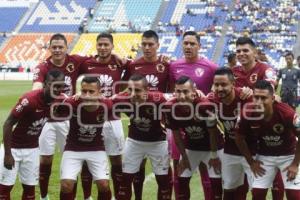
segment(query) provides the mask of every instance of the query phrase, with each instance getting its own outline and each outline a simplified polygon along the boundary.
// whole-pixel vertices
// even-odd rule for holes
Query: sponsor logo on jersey
[[[106,74],[104,75],[100,75],[99,78],[100,84],[103,86],[107,86],[105,87],[110,86],[111,86],[113,82],[113,81],[112,77]]]
[[[151,86],[156,87],[157,86],[159,82],[157,77],[153,75],[146,75],[146,78],[148,82]]]

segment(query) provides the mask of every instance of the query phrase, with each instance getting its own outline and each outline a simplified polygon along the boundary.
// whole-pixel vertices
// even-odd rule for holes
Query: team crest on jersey
[[[156,68],[159,73],[163,73],[165,70],[165,66],[162,64],[158,64],[157,63]]]
[[[70,63],[66,66],[66,70],[70,73],[74,72],[75,68],[74,64],[72,63]]]
[[[195,73],[197,77],[201,77],[204,73],[204,70],[201,68],[197,68],[196,70],[195,68]]]
[[[109,69],[113,71],[117,70],[118,66],[119,65],[108,65]]]
[[[273,127],[273,131],[278,134],[279,134],[283,133],[284,129],[284,126],[283,125],[278,123],[279,124],[275,124]]]
[[[255,83],[257,80],[258,75],[255,73],[253,74],[251,74],[249,80],[250,78],[250,81],[251,83]]]

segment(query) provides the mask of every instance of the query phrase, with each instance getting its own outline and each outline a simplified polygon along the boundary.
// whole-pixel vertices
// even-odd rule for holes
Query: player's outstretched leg
[[[98,200],[111,200],[112,196],[112,195],[109,185],[109,181],[107,180],[97,180],[96,183],[98,190]]]
[[[87,165],[85,161],[82,167],[81,176],[82,186],[84,197],[85,200],[90,200],[91,197],[92,183],[93,180],[92,175],[89,170]]]

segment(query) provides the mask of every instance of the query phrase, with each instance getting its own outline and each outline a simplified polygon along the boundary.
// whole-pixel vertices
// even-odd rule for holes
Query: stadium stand
[[[19,34],[15,36],[12,36],[2,50],[3,53],[0,54],[0,63],[10,63],[12,67],[16,67],[21,66],[25,68],[30,68],[35,66],[49,55],[47,49],[48,42],[52,34]],[[73,40],[75,34],[66,34],[67,39],[69,43]]]
[[[89,8],[93,8],[95,5],[95,0],[41,0],[32,14],[21,30],[21,32],[78,32],[81,23],[88,14]]]
[[[116,33],[118,34],[113,34],[114,42],[114,52],[118,54],[119,56],[124,57],[128,57],[134,58],[136,54],[139,47],[138,46],[141,40],[141,34],[137,33]],[[80,38],[73,49],[71,53],[73,54],[86,55],[95,55],[96,53],[96,38],[98,34],[94,34],[90,33],[92,34],[82,34]]]
[[[157,13],[161,3],[161,0],[149,0],[145,1],[135,0],[103,0],[100,7],[95,11],[95,15],[93,19],[88,28],[89,32],[96,32],[105,31],[109,30],[119,32],[139,32],[144,31],[150,29],[152,23]]]
[[[28,7],[4,7],[0,6],[0,17],[1,21],[0,26],[0,32],[9,32],[13,31],[16,26],[21,19],[25,13],[27,11]]]

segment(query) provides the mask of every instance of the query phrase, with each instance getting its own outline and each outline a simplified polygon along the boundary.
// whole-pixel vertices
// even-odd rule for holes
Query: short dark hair
[[[194,31],[187,31],[183,34],[183,38],[184,38],[189,35],[191,36],[195,36],[198,43],[199,45],[200,43],[200,36]]]
[[[251,38],[247,37],[239,37],[236,41],[236,46],[241,45],[243,45],[248,44],[254,48],[256,47],[256,46],[254,42]]]
[[[194,87],[195,85],[194,81],[189,78],[191,77],[185,76],[181,76],[175,81],[175,85],[182,85],[188,82]]]
[[[294,54],[290,51],[287,51],[284,55],[284,57],[291,56],[293,58],[294,58]]]
[[[274,89],[270,82],[265,80],[260,80],[258,81],[257,81],[254,87],[254,89],[268,90],[272,96],[274,93]]]
[[[84,83],[89,83],[87,84],[96,83],[97,85],[97,87],[101,88],[101,86],[99,78],[95,76],[84,76],[81,82],[81,84]]]
[[[49,81],[50,77],[54,78],[55,79],[59,78],[60,77],[64,78],[64,76],[65,76],[63,72],[57,69],[52,69],[48,71],[45,78],[45,82]]]
[[[155,31],[151,30],[148,30],[144,32],[142,36],[142,37],[149,38],[154,38],[157,43],[159,41],[159,37],[157,33]]]
[[[96,39],[97,42],[100,38],[105,38],[109,39],[112,44],[113,44],[113,38],[112,34],[105,32],[98,34],[97,38]]]
[[[215,72],[214,74],[215,76],[218,75],[227,75],[230,81],[233,82],[234,82],[235,78],[234,80],[234,76],[233,73],[231,69],[226,67],[220,67],[222,68],[218,68]]]
[[[63,40],[65,44],[66,45],[67,45],[67,41],[66,37],[62,34],[61,33],[57,33],[53,35],[52,35],[50,39],[50,46],[53,40]]]
[[[134,74],[130,76],[129,81],[142,81],[145,88],[146,87],[148,86],[148,81],[147,80],[143,75],[139,74]]]
[[[236,53],[230,53],[227,58],[228,62],[232,62],[234,59],[235,57],[236,59]]]

